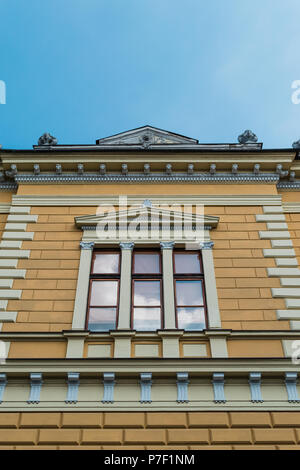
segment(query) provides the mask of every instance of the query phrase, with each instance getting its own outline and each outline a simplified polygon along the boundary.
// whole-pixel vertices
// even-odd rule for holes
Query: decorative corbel
[[[106,173],[106,165],[102,163],[101,165],[100,163],[99,170],[99,171],[101,175],[105,175]]]
[[[249,376],[249,381],[251,396],[251,402],[254,403],[262,403],[263,401],[261,393],[261,373],[250,373]]]
[[[5,389],[7,384],[7,377],[5,373],[1,373],[0,376],[0,405],[3,401],[3,398]]]
[[[290,182],[294,182],[295,181],[295,177],[296,175],[295,171],[291,171],[290,174],[290,179],[289,177]]]
[[[42,374],[40,373],[31,373],[30,376],[30,395],[28,400],[27,403],[32,404],[38,404],[40,401],[40,394],[43,382],[42,379]]]
[[[217,403],[226,403],[224,388],[225,381],[224,380],[224,373],[214,373],[212,382],[213,386],[214,394],[214,402]]]
[[[122,170],[121,170],[123,175],[128,175],[128,165],[124,163],[123,165],[122,163]]]
[[[83,175],[84,173],[84,165],[80,163],[77,165],[77,169],[78,175]]]
[[[33,169],[34,176],[35,175],[39,175],[40,173],[40,168],[39,164],[34,164]]]
[[[104,389],[102,403],[113,403],[114,401],[114,387],[116,382],[115,381],[115,374],[113,373],[103,373],[103,381]]]
[[[185,403],[189,402],[188,397],[188,386],[189,382],[188,377],[188,373],[177,373],[177,383],[176,381],[177,387],[177,402],[180,403]]]
[[[67,397],[65,401],[67,404],[77,403],[78,399],[79,381],[79,373],[75,373],[72,372],[68,373],[67,385],[68,385]]]
[[[172,173],[172,166],[169,162],[167,165],[166,163],[166,173],[167,175],[171,175]]]
[[[216,164],[211,164],[210,166],[210,170],[209,170],[211,175],[215,175],[216,173]]]
[[[149,175],[150,173],[150,164],[144,164],[144,174]]]
[[[280,178],[282,178],[288,175],[288,171],[284,171],[283,168],[282,164],[277,164],[276,169],[276,173],[278,174]]]
[[[150,403],[152,402],[151,397],[152,377],[152,373],[141,373],[140,375],[141,395],[140,402],[143,403]]]
[[[232,163],[232,174],[237,175],[238,171],[238,164],[234,163],[233,165]]]
[[[187,173],[191,175],[194,173],[194,164],[188,164],[188,169]]]
[[[18,173],[16,164],[11,164],[10,170],[8,170],[5,172],[6,176],[10,177],[12,178],[16,176],[17,174]]]
[[[260,163],[259,165],[258,163],[254,165],[253,173],[256,175],[258,175],[260,171]]]
[[[56,174],[61,175],[62,173],[62,165],[60,164],[56,164]]]
[[[291,403],[298,403],[300,400],[298,395],[297,384],[297,375],[299,375],[295,372],[287,372],[285,375],[285,383],[288,396],[288,401]]]

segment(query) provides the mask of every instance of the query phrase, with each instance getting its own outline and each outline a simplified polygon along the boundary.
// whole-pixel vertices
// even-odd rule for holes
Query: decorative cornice
[[[125,173],[121,174],[107,174],[103,175],[95,173],[86,174],[70,173],[53,173],[27,174],[22,174],[18,173],[15,177],[15,181],[20,184],[70,184],[74,183],[79,184],[90,183],[113,184],[117,183],[128,184],[145,184],[172,183],[176,184],[180,183],[193,184],[239,184],[243,183],[248,184],[277,184],[280,176],[275,173],[262,173],[258,174],[250,173],[217,173],[213,174],[207,173],[195,173],[191,174],[185,173],[170,173],[172,174],[162,173],[143,174]]]
[[[278,190],[295,191],[300,191],[300,182],[299,180],[297,181],[280,181],[277,185]]]

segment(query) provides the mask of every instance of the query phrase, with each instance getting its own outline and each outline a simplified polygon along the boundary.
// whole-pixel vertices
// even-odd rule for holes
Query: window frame
[[[140,249],[136,248],[138,249],[133,249],[132,255],[131,278],[131,299],[130,322],[130,327],[132,331],[134,328],[134,308],[140,308],[143,306],[134,306],[134,285],[135,281],[160,281],[160,307],[155,306],[143,307],[146,308],[160,308],[160,328],[157,329],[164,329],[164,310],[163,287],[163,272],[162,255],[160,250],[154,248],[144,249]],[[145,253],[146,254],[154,253],[159,255],[159,261],[160,273],[155,273],[153,274],[149,273],[145,274],[139,273],[134,273],[135,259],[135,253],[141,254]],[[136,330],[142,332],[152,332],[158,330]]]
[[[113,249],[109,250],[105,249],[94,249],[92,255],[92,259],[89,280],[89,288],[87,306],[85,328],[89,330],[89,325],[90,309],[93,308],[116,308],[116,315],[115,330],[118,326],[119,316],[120,292],[121,274],[121,251],[118,249]],[[117,298],[115,306],[105,306],[99,307],[91,306],[90,302],[91,300],[92,285],[94,281],[117,281]],[[94,263],[96,256],[101,253],[102,254],[119,254],[118,273],[93,273]],[[96,333],[108,332],[111,330],[90,330]]]
[[[178,324],[178,319],[177,308],[204,308],[205,328],[202,330],[183,330],[194,332],[199,331],[203,331],[208,328],[208,318],[207,305],[205,284],[205,280],[204,269],[201,250],[192,250],[188,252],[186,250],[178,249],[173,249],[173,273],[174,293],[175,321],[176,329],[179,329]],[[177,305],[176,282],[179,281],[202,281],[201,284],[203,301],[203,305],[190,305],[192,306],[186,305],[183,306]],[[184,273],[180,274],[175,272],[175,254],[185,254],[187,255],[192,253],[197,253],[199,257],[200,267],[200,273],[193,274],[189,273]]]

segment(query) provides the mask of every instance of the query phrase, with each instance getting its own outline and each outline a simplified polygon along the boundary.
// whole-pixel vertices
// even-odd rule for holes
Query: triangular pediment
[[[156,145],[191,144],[198,144],[198,140],[191,138],[178,134],[157,128],[148,125],[142,127],[124,132],[108,137],[96,140],[97,145],[114,145],[118,146],[123,145],[137,145],[142,146],[146,148],[152,145]]]
[[[159,207],[143,205],[136,208],[131,208],[124,210],[109,211],[99,214],[75,217],[75,224],[81,228],[96,226],[104,222],[108,223],[113,221],[117,226],[126,223],[130,223],[138,218],[139,221],[154,222],[162,225],[170,222],[170,226],[182,223],[182,224],[201,225],[208,228],[213,228],[217,227],[219,220],[218,216],[201,215],[183,212],[179,210],[175,210]]]

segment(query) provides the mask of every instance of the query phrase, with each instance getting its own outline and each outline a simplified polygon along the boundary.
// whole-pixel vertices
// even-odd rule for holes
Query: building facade
[[[300,161],[298,148],[265,150],[251,131],[245,131],[235,144],[201,144],[197,140],[148,126],[109,137],[97,140],[95,145],[59,145],[54,137],[45,133],[31,150],[0,149],[2,171],[0,185],[1,240],[0,245],[0,347],[0,449],[187,449],[300,449],[300,391],[298,383],[300,347]]]

